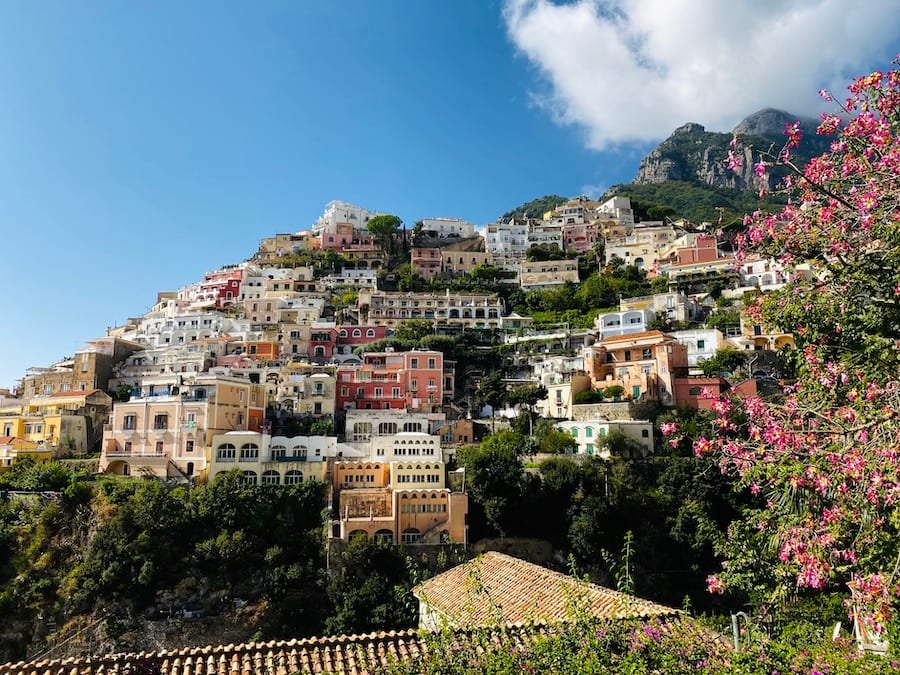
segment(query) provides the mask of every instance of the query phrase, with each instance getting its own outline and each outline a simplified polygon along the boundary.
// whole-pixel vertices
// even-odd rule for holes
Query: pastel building
[[[611,386],[622,386],[626,400],[655,400],[664,405],[674,405],[674,378],[687,375],[687,347],[677,342],[672,336],[654,330],[607,338],[585,350],[585,364],[592,381],[594,389],[601,390]]]
[[[524,261],[520,264],[520,271],[519,278],[522,290],[541,289],[571,283],[576,284],[579,280],[577,260],[567,260],[539,261],[530,262]]]
[[[447,487],[445,465],[439,461],[417,460],[393,462],[369,461],[335,462],[332,473],[332,487],[334,498],[333,513],[330,534],[332,538],[346,541],[358,537],[387,543],[408,545],[461,543],[467,543],[467,529],[468,499],[465,493],[453,491]]]
[[[93,391],[97,389],[108,391],[110,381],[115,375],[115,368],[132,354],[142,349],[143,345],[135,342],[114,337],[103,337],[91,341],[70,358],[64,359],[46,368],[29,368],[21,382],[20,393],[25,400],[40,395],[47,396],[58,393]]]
[[[442,352],[414,350],[410,352],[370,352],[363,355],[362,365],[341,365],[336,372],[338,392],[335,400],[338,410],[365,409],[437,410],[444,402],[444,361]]]
[[[208,451],[215,436],[231,431],[262,431],[267,400],[265,385],[241,378],[201,374],[194,377],[151,384],[145,381],[143,388],[128,401],[115,404],[104,432],[99,471],[123,475],[148,474],[160,477],[192,477],[206,472],[208,464]]]
[[[326,481],[329,459],[333,459],[349,449],[339,443],[336,437],[310,436],[283,437],[248,431],[236,431],[214,436],[212,440],[209,474],[211,480],[218,475],[237,469],[242,473],[245,483],[251,485],[293,485],[308,480]]]
[[[557,428],[570,434],[578,444],[576,454],[592,456],[598,456],[608,459],[611,455],[605,441],[614,432],[620,433],[642,449],[640,453],[644,456],[654,453],[653,424],[646,420],[595,420],[564,421],[557,424]]]
[[[382,326],[394,329],[406,320],[431,320],[438,329],[456,329],[499,328],[504,310],[503,300],[495,295],[468,293],[411,293],[361,290],[359,294],[360,323],[365,325]]]

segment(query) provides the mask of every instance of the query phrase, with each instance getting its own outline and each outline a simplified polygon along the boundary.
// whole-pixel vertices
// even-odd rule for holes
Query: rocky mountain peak
[[[705,132],[705,127],[697,123],[693,122],[689,122],[675,129],[672,135],[688,134],[695,133],[700,133]]]
[[[765,108],[748,116],[735,127],[732,133],[741,136],[751,135],[765,137],[782,137],[785,125],[800,121],[803,127],[809,132],[816,128],[817,122],[809,118],[800,117],[779,109]]]

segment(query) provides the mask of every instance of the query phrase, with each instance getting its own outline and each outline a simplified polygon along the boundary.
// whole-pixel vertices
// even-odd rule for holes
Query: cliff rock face
[[[731,133],[708,132],[701,124],[689,123],[678,128],[641,162],[634,184],[656,184],[668,181],[686,181],[721,188],[742,191],[772,190],[780,180],[782,172],[776,171],[761,179],[753,172],[754,157],[748,145],[767,150],[771,148],[780,149],[785,140],[784,126],[800,120],[806,139],[799,155],[811,156],[822,151],[823,141],[815,137],[816,120],[801,118],[780,110],[764,109],[749,116],[739,123]],[[725,163],[733,135],[739,135],[745,144],[742,151],[743,167],[739,172],[729,169]]]
[[[685,181],[705,184],[712,187],[739,190],[757,190],[761,188],[772,189],[770,179],[759,179],[753,172],[750,149],[743,150],[743,169],[738,172],[728,169],[725,163],[733,134],[707,132],[703,126],[695,123],[688,123],[677,129],[641,162],[634,184],[651,184],[669,181]]]

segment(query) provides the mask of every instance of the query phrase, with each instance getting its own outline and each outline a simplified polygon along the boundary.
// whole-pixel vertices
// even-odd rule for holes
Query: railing
[[[166,456],[164,452],[150,451],[139,451],[131,450],[118,449],[105,452],[106,458],[131,457],[141,457],[160,458]]]

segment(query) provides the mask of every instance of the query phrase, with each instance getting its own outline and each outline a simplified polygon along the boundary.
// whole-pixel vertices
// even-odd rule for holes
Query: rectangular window
[[[124,415],[123,422],[123,430],[136,430],[136,420],[137,418],[135,414]]]
[[[700,351],[701,350],[705,349],[705,340],[698,340],[697,343],[697,347]]]
[[[648,348],[646,348],[642,350],[642,358],[644,359],[648,359],[652,358],[652,349]]]
[[[164,445],[163,441],[156,441],[155,447],[155,451],[157,455],[162,455],[164,451]]]
[[[52,385],[50,384],[45,384],[43,389],[45,395],[49,395],[52,394]]]
[[[379,399],[383,397],[383,389],[379,387],[378,387],[376,388],[375,389],[375,397]]]
[[[436,359],[434,358],[429,358],[428,361],[428,368],[431,369],[435,369],[436,367]]]
[[[70,388],[70,384],[68,383],[63,383],[61,386],[61,392],[69,392]]]
[[[410,359],[410,368],[414,369],[419,367],[418,364],[418,358],[414,358],[416,357]]]
[[[88,357],[85,353],[85,355],[82,355],[81,366],[81,371],[83,372],[87,372],[88,370]]]
[[[185,452],[188,453],[193,453],[194,451],[194,441],[192,440],[187,440],[185,446]]]
[[[153,426],[154,430],[163,430],[167,429],[167,414],[157,414],[154,418],[154,424]]]
[[[124,441],[124,453],[129,454],[131,454],[132,450],[132,442],[128,441]]]

